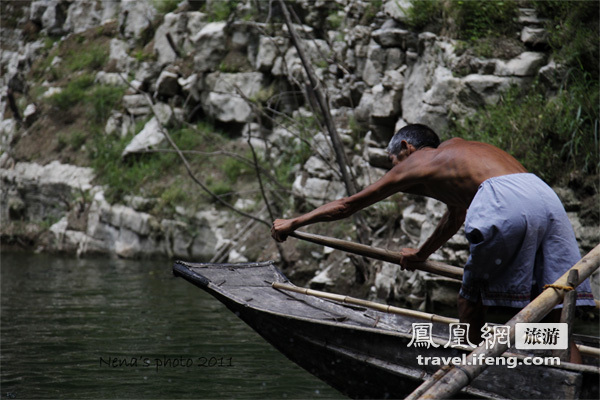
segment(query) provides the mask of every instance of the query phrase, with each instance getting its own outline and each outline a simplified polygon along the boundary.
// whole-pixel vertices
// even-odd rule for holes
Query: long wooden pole
[[[559,286],[566,286],[570,270],[577,269],[579,276],[577,286],[590,276],[600,265],[600,245],[598,245],[553,284],[560,289],[549,288],[544,291],[510,320],[505,325],[509,326],[510,333],[508,342],[514,344],[515,334],[515,324],[525,322],[538,322],[560,302],[564,296],[564,290]],[[454,366],[444,374],[436,374],[427,380],[405,399],[409,400],[450,398],[471,382],[487,367],[485,362],[480,365],[466,365]],[[483,343],[467,357],[471,360],[480,357],[495,357],[505,352],[509,347],[508,343],[496,343],[491,349],[486,349]]]
[[[374,247],[366,245],[329,237],[298,231],[288,234],[292,237],[344,251],[363,256],[397,264],[400,264],[402,257],[402,253]],[[453,279],[462,280],[463,270],[464,269],[439,262],[431,261],[426,261],[412,264],[416,269],[433,273]]]
[[[328,299],[350,304],[362,306],[384,312],[389,313],[413,317],[426,320],[432,322],[438,322],[447,324],[454,323],[458,323],[457,319],[419,311],[407,309],[356,298],[348,296],[314,290],[277,282],[273,282],[272,287],[276,289],[285,290],[307,295]]]

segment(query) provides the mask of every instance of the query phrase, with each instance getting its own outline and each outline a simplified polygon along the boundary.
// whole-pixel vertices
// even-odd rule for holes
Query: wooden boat
[[[466,350],[448,346],[449,328],[447,323],[433,321],[431,339],[436,346],[422,347],[408,345],[413,339],[413,323],[429,322],[419,318],[392,314],[358,306],[274,288],[272,282],[290,284],[289,280],[270,262],[234,264],[203,264],[176,262],[172,272],[206,291],[220,301],[289,359],[349,397],[356,398],[404,398],[439,369],[440,365],[419,365],[419,357],[461,357],[470,353]],[[524,365],[523,358],[531,354],[504,353],[504,358],[515,357],[519,364],[511,368],[510,364],[490,366],[459,393],[459,398],[532,398],[555,399],[599,398],[599,371],[597,358],[584,360],[590,365],[579,365],[563,362],[560,366]],[[598,338],[580,337],[578,342],[598,348]]]

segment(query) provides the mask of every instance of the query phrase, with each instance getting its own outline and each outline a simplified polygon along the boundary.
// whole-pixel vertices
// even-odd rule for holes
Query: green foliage
[[[425,0],[412,0],[412,6],[406,10],[409,25],[415,29],[420,30],[432,25],[440,25],[445,32],[458,39],[474,41],[480,39],[508,35],[515,31],[518,9],[518,4],[515,0],[457,1]]]
[[[161,194],[158,201],[157,206],[157,213],[172,212],[175,210],[176,205],[184,203],[188,197],[188,193],[183,189],[180,179],[177,179],[174,183],[165,189]]]
[[[58,136],[59,146],[64,147],[69,146],[73,150],[78,150],[82,147],[86,140],[87,136],[84,132],[80,131],[76,131],[69,134],[59,134]]]
[[[43,41],[44,44],[43,49],[46,51],[50,51],[59,40],[59,39],[55,37],[51,37],[47,36],[49,37],[45,37]]]
[[[359,123],[354,115],[351,115],[348,121],[348,127],[350,130],[352,139],[354,143],[359,143],[361,139],[363,139],[367,132],[368,132],[368,128],[364,126]]]
[[[163,14],[167,14],[168,13],[176,10],[178,5],[180,2],[180,0],[153,0],[152,2],[155,7],[159,13]]]
[[[83,74],[68,83],[66,87],[60,92],[55,94],[48,98],[48,102],[60,110],[67,111],[85,99],[87,90],[93,85],[94,77],[89,74]]]
[[[158,207],[163,212],[171,212],[176,204],[193,203],[192,199],[185,193],[183,180],[176,180],[166,189],[154,184],[164,177],[165,171],[177,172],[181,164],[176,152],[158,152],[147,154],[141,154],[123,159],[121,155],[125,147],[132,140],[132,134],[124,138],[113,135],[104,135],[98,128],[89,147],[89,155],[94,169],[102,184],[107,185],[108,189],[105,194],[108,201],[112,203],[119,201],[126,195],[140,194],[159,198]],[[171,131],[170,135],[180,149],[209,151],[224,142],[223,136],[214,132],[214,128],[208,124],[202,123],[195,129],[185,128]],[[232,192],[230,184],[220,180],[208,186],[220,195]],[[230,166],[230,173],[235,175],[236,167]],[[143,124],[138,124],[138,131],[142,129]]]
[[[214,1],[210,2],[206,10],[209,16],[209,21],[222,21],[227,20],[231,13],[235,11],[239,0],[221,0],[219,1]]]
[[[87,136],[84,132],[80,131],[77,131],[72,134],[71,133],[70,142],[69,140],[70,145],[73,150],[79,150],[84,144],[87,138]]]
[[[368,25],[373,20],[377,13],[382,7],[382,0],[374,0],[367,2],[367,7],[360,21],[361,26],[362,25]]]
[[[60,218],[59,217],[51,215],[47,216],[45,216],[43,220],[39,223],[40,227],[43,231],[50,230],[48,229],[60,220]]]
[[[238,66],[223,61],[219,64],[218,69],[219,71],[225,73],[235,73],[240,72]]]
[[[91,106],[88,111],[93,121],[100,124],[106,121],[112,109],[114,109],[121,100],[125,92],[125,87],[117,87],[105,85],[98,85],[93,88],[86,97],[85,101]]]
[[[112,203],[122,199],[123,195],[132,193],[144,176],[140,174],[139,169],[135,165],[130,167],[124,164],[121,158],[121,154],[131,137],[120,138],[115,136],[108,136],[99,131],[93,136],[93,141],[88,152],[91,160],[91,164],[100,180],[108,187],[105,194],[107,200]]]
[[[138,62],[151,61],[151,60],[156,61],[157,57],[156,53],[152,53],[143,49],[139,49],[133,52],[133,56]]]
[[[411,1],[412,6],[404,10],[407,15],[410,26],[416,30],[419,31],[432,24],[438,24],[442,23],[444,10],[442,3],[438,0],[423,0],[419,1]]]
[[[450,135],[490,143],[509,152],[525,165],[527,169],[541,176],[549,182],[554,183],[571,171],[580,171],[586,173],[598,173],[600,157],[598,146],[598,85],[591,80],[573,82],[573,85],[560,91],[555,97],[547,98],[542,87],[538,84],[524,92],[514,87],[506,93],[497,105],[486,107],[451,130]],[[591,99],[587,96],[591,90],[594,94]]]
[[[336,9],[335,11],[328,15],[326,19],[328,27],[331,30],[336,30],[336,31],[340,29],[344,20],[344,16],[339,14],[341,13]]]
[[[599,58],[600,41],[598,33],[599,25],[600,3],[596,1],[583,1],[569,2],[553,0],[532,2],[540,17],[546,18],[548,22],[545,27],[549,33],[549,42],[554,51],[554,57],[563,64],[576,67],[597,75],[599,67]]]
[[[68,71],[78,71],[86,69],[93,70],[98,70],[102,68],[108,59],[108,51],[106,46],[95,44],[88,47],[82,46],[76,51],[70,51],[65,60],[65,65]]]
[[[211,181],[208,185],[209,190],[217,196],[221,198],[225,201],[230,201],[232,197],[233,193],[233,189],[230,183],[219,181]]]
[[[491,0],[486,1],[454,1],[450,2],[450,13],[454,16],[458,29],[460,38],[474,40],[482,38],[508,35],[515,31],[516,23],[518,12],[518,6],[516,1],[508,0],[501,1]]]
[[[298,164],[303,165],[314,152],[310,143],[311,139],[320,129],[318,125],[317,120],[313,115],[309,116],[300,116],[295,119],[295,127],[290,129],[297,132],[296,136],[289,137],[282,139],[283,143],[280,149],[281,153],[275,171],[275,176],[279,182],[290,187],[292,183],[290,179],[294,168]]]
[[[88,105],[87,111],[92,123],[103,124],[108,117],[110,112],[117,104],[121,99],[125,90],[123,87],[116,87],[104,85],[93,85],[94,79],[92,75],[88,74],[84,74],[68,83],[66,87],[60,92],[53,95],[47,99],[48,103],[62,111],[70,111],[76,106],[81,104]]]
[[[253,172],[252,167],[247,164],[235,158],[227,157],[223,163],[221,168],[230,182],[235,183],[241,176],[248,175]]]
[[[265,103],[274,96],[276,91],[274,86],[276,85],[272,84],[267,87],[261,87],[259,91],[253,96],[250,99],[252,102],[260,104]]]

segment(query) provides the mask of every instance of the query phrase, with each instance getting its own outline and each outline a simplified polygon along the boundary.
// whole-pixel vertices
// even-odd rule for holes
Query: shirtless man
[[[398,192],[429,196],[447,204],[447,210],[432,234],[418,249],[403,248],[401,266],[410,270],[412,262],[425,260],[455,234],[464,222],[466,236],[470,243],[470,256],[466,264],[458,302],[460,321],[470,323],[470,342],[479,343],[487,305],[523,308],[541,291],[544,285],[552,283],[581,258],[575,236],[562,204],[552,189],[536,176],[530,173],[514,158],[500,149],[488,144],[454,138],[441,143],[435,132],[426,126],[415,124],[406,126],[396,133],[390,142],[387,150],[393,165],[392,169],[379,180],[358,193],[329,203],[296,218],[275,220],[272,227],[272,237],[278,241],[284,241],[289,233],[303,226],[318,222],[339,220]],[[595,305],[588,280],[578,287],[577,305]]]

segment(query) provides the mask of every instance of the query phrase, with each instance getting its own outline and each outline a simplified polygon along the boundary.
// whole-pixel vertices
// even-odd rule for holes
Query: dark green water
[[[53,256],[3,253],[1,257],[1,338],[0,347],[1,377],[0,398],[76,398],[81,399],[138,398],[258,399],[275,398],[343,398],[339,393],[286,359],[227,309],[207,294],[182,279],[172,277],[170,261],[131,261],[111,259],[88,259],[58,258]]]

